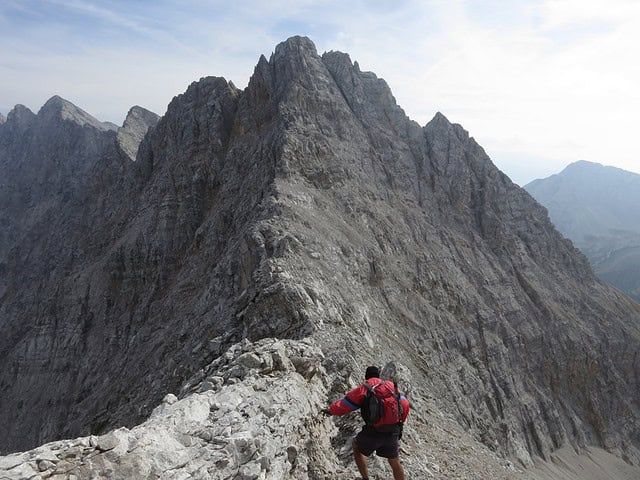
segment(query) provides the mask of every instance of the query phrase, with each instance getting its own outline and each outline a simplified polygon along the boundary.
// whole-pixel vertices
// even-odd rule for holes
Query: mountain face
[[[0,129],[0,205],[0,221],[3,227],[0,235],[0,323],[3,333],[0,351],[3,367],[0,377],[0,416],[8,434],[3,449],[21,448],[80,428],[73,418],[76,411],[83,410],[82,402],[91,388],[104,381],[98,374],[106,357],[87,355],[88,349],[97,348],[96,353],[108,347],[111,339],[102,335],[104,326],[93,324],[93,312],[86,310],[91,293],[89,282],[84,281],[98,265],[90,265],[110,249],[117,233],[115,223],[130,212],[119,195],[131,169],[131,161],[122,155],[116,138],[117,128],[100,122],[65,100],[53,96],[36,115],[22,106],[15,106]],[[108,293],[103,291],[94,293],[101,296]]]
[[[599,277],[617,287],[637,300],[640,300],[640,213],[640,175],[612,167],[608,167],[584,161],[580,161],[570,165],[559,174],[543,179],[534,181],[524,187],[537,200],[548,209],[551,220],[560,231],[571,240],[589,259]]]
[[[117,134],[117,141],[124,154],[128,156],[130,160],[135,161],[137,156],[138,149],[140,144],[150,127],[155,126],[160,117],[156,114],[138,106],[134,106],[129,111],[125,120],[122,128],[118,129]]]
[[[0,128],[0,165],[2,217],[0,301],[0,394],[0,423],[7,426],[0,448],[7,453],[64,437],[115,432],[5,458],[5,471],[49,470],[76,465],[82,478],[109,471],[113,478],[140,478],[174,469],[197,478],[224,478],[240,471],[244,478],[349,478],[348,440],[358,419],[319,420],[315,413],[358,383],[367,364],[386,364],[387,377],[398,379],[413,405],[406,435],[408,477],[423,478],[440,452],[429,441],[454,437],[479,454],[459,452],[460,466],[445,466],[444,476],[484,467],[464,478],[519,478],[501,455],[527,466],[564,446],[599,446],[638,465],[640,402],[640,307],[596,279],[585,257],[555,230],[543,208],[498,170],[468,133],[439,114],[423,128],[406,117],[384,82],[340,52],[317,53],[312,41],[296,36],[277,46],[270,59],[261,57],[245,91],[221,78],[205,77],[174,98],[162,119],[133,113],[118,132],[66,105],[49,115],[47,105],[36,115],[17,106]],[[285,447],[273,451],[273,437]]]

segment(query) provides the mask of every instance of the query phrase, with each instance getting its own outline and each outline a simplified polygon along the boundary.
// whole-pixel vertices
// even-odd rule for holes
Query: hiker
[[[351,412],[360,409],[366,423],[358,434],[353,440],[352,444],[355,461],[363,480],[368,480],[368,471],[366,458],[375,451],[378,456],[386,458],[391,466],[395,480],[404,480],[404,471],[399,459],[399,441],[402,435],[403,424],[409,412],[409,401],[398,391],[394,382],[381,380],[378,367],[368,366],[365,373],[365,383],[347,393],[344,398],[331,404],[329,408],[322,411],[325,415],[343,415]],[[382,403],[382,412],[370,412],[377,408],[377,401],[370,397],[374,394]]]

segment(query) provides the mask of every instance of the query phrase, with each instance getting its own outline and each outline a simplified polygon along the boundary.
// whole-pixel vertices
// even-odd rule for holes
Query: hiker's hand
[[[329,409],[327,408],[323,408],[320,413],[324,416],[330,416],[332,415]]]

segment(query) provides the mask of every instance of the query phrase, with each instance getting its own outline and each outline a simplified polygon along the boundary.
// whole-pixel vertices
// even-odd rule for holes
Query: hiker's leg
[[[368,478],[368,470],[367,465],[366,458],[360,451],[357,444],[355,438],[352,443],[354,458],[356,464],[358,468],[360,475],[364,478]]]
[[[400,462],[399,457],[395,457],[397,458],[388,458],[388,461],[392,469],[393,473],[394,480],[403,480],[405,479],[404,472],[402,465]]]

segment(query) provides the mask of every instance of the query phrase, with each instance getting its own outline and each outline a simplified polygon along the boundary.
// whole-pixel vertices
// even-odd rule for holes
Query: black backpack
[[[367,390],[365,398],[361,407],[361,414],[363,419],[367,425],[373,425],[379,422],[384,417],[384,405],[382,399],[375,395],[375,389],[382,384],[372,386],[366,382],[364,384]]]

